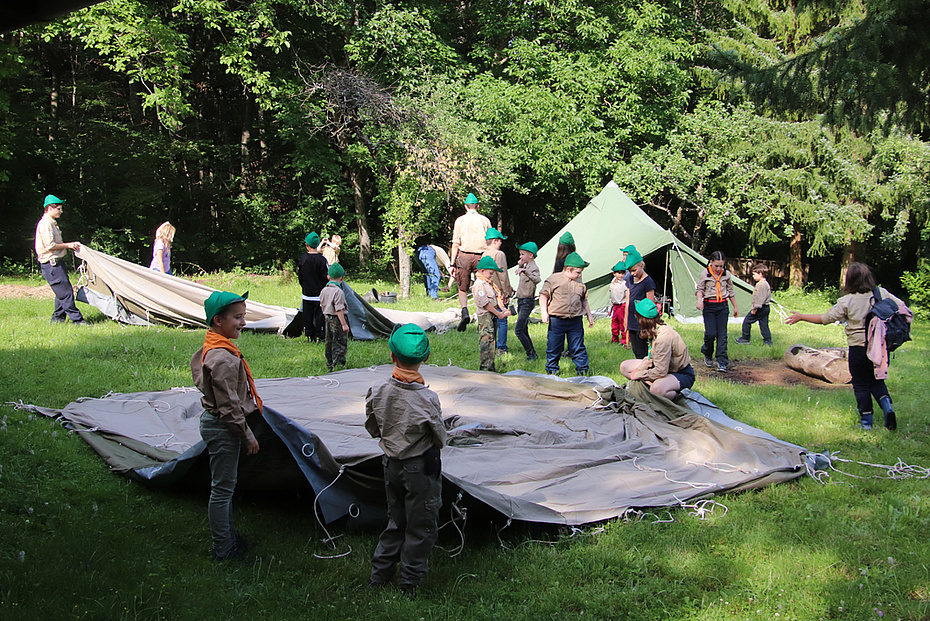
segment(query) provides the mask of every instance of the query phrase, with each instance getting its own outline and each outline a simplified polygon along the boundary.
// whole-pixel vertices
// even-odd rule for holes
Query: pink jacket
[[[876,317],[873,317],[870,322],[867,328],[867,356],[872,361],[875,368],[874,373],[876,379],[883,380],[887,378],[889,362],[885,340],[886,334],[886,328],[885,323]],[[910,324],[913,319],[913,315],[909,308],[901,303],[898,303],[898,312],[906,317]]]

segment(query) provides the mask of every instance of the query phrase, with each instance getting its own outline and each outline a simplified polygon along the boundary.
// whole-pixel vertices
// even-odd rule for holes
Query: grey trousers
[[[387,527],[381,534],[372,561],[370,580],[381,584],[389,582],[395,573],[397,562],[402,563],[399,581],[401,587],[417,587],[428,572],[428,558],[438,536],[438,515],[441,504],[441,473],[425,474],[424,469],[426,461],[423,456],[400,460],[383,457],[385,484],[389,521]]]
[[[232,501],[237,481],[238,466],[241,449],[241,438],[227,425],[214,415],[204,411],[200,420],[200,433],[208,448],[211,474],[211,491],[208,506],[208,516],[213,544],[213,550],[216,556],[222,557],[230,553],[236,545],[237,533],[233,523],[232,508]]]

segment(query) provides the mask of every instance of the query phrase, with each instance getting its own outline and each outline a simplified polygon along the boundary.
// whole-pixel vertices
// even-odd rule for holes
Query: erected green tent
[[[592,309],[604,308],[608,303],[611,268],[623,257],[620,248],[633,244],[644,257],[660,252],[665,256],[666,269],[664,290],[657,277],[657,293],[669,296],[673,314],[682,322],[701,321],[701,314],[695,306],[695,290],[697,277],[707,264],[707,260],[654,221],[627,196],[612,180],[587,206],[545,244],[540,250],[536,259],[544,279],[548,276],[554,263],[559,238],[565,231],[570,231],[575,241],[578,253],[591,265],[584,270],[584,280],[589,289],[589,301]],[[743,314],[750,309],[753,286],[735,277],[736,299],[741,317],[730,321],[742,322]],[[510,270],[511,283],[516,286],[517,276]]]

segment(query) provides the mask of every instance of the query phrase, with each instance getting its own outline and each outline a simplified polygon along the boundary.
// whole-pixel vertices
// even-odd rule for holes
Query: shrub
[[[930,318],[930,262],[922,262],[916,272],[905,272],[902,278],[902,284],[907,289],[910,300],[910,307],[916,316],[925,319]]]

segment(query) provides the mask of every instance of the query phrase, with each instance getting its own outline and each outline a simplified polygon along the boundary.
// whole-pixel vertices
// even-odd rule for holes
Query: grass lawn
[[[453,528],[443,528],[420,599],[409,601],[392,588],[374,592],[365,587],[377,532],[341,533],[333,550],[314,518],[310,498],[296,494],[236,496],[237,526],[260,543],[255,565],[212,564],[206,513],[207,490],[149,489],[112,473],[82,439],[48,418],[4,406],[0,420],[0,619],[400,619],[664,619],[687,620],[772,619],[930,619],[930,497],[927,478],[888,479],[886,470],[847,462],[823,484],[807,477],[790,484],[717,498],[725,507],[701,519],[680,508],[636,521],[614,521],[573,530],[513,525],[499,532],[503,522],[491,515],[469,516],[462,553],[450,554],[461,542]],[[79,398],[191,385],[189,357],[202,343],[203,331],[121,327],[81,304],[91,327],[49,326],[52,300],[24,296],[0,298],[0,403],[18,402],[59,408]],[[860,432],[851,388],[741,384],[721,374],[700,376],[695,387],[734,418],[816,451],[828,450],[854,462],[930,467],[930,392],[926,389],[930,335],[927,323],[916,323],[912,341],[897,352],[888,382],[898,415],[898,432]],[[238,343],[258,378],[325,374],[322,345],[246,332]],[[774,348],[735,345],[738,327],[731,326],[730,356],[738,366],[763,358],[779,359],[789,345],[845,346],[842,326],[778,325],[773,322]],[[275,278],[222,273],[204,278],[208,285],[237,292],[251,290],[250,299],[294,307],[299,301],[298,285]],[[467,332],[431,336],[433,363],[478,368],[477,337],[473,325]],[[620,380],[619,364],[631,354],[609,342],[609,321],[601,319],[585,334],[593,372]],[[349,343],[348,366],[359,367],[390,362],[385,341]],[[825,310],[833,301],[813,293],[779,298],[801,312]],[[673,323],[698,359],[703,327]],[[543,371],[543,362],[526,363],[520,354],[503,356],[504,369]],[[396,307],[413,310],[441,310],[420,291]],[[529,328],[540,354],[545,350],[545,326]],[[357,291],[395,289],[390,283],[351,283]],[[5,281],[0,284],[43,285],[44,280]],[[511,352],[521,349],[511,333]]]

